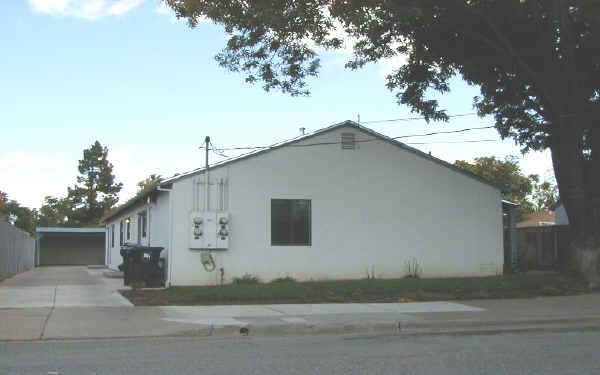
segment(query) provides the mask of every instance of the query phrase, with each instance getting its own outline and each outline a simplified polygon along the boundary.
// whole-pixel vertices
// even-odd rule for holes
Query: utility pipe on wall
[[[206,135],[205,142],[205,211],[208,212],[209,210],[209,151],[210,137]]]
[[[169,235],[168,239],[167,258],[167,280],[164,281],[167,286],[171,286],[172,277],[173,261],[173,193],[172,188],[169,189],[158,186],[156,191],[163,191],[169,193],[169,203],[168,226],[169,230],[168,231]]]

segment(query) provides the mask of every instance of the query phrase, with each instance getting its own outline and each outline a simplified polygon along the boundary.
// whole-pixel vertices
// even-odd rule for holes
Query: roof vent
[[[344,149],[356,149],[356,145],[355,136],[353,133],[342,133],[341,136],[341,148]]]

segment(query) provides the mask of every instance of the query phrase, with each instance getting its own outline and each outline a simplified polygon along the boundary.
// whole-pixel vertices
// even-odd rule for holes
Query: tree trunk
[[[583,128],[578,121],[578,117],[571,115],[562,115],[554,128],[551,145],[553,163],[561,200],[565,207],[573,235],[577,239],[588,237],[588,230],[587,219],[590,206],[587,201],[585,191],[583,154],[582,151],[582,144]]]
[[[596,237],[600,237],[600,123],[594,121],[600,121],[600,119],[597,120],[592,117],[590,120],[590,133],[589,131],[590,140],[589,144],[591,148],[590,160],[586,162],[586,194],[590,202],[589,217],[590,232]]]

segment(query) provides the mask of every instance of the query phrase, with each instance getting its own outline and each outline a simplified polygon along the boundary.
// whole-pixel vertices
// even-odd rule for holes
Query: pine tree
[[[79,160],[79,165],[78,169],[80,174],[77,178],[78,184],[72,188],[68,188],[68,197],[73,203],[73,207],[72,216],[68,218],[69,225],[76,226],[90,226],[99,225],[101,219],[118,201],[118,194],[122,187],[122,183],[116,183],[113,171],[113,165],[107,160],[108,150],[97,141],[90,148],[83,151],[83,159]]]

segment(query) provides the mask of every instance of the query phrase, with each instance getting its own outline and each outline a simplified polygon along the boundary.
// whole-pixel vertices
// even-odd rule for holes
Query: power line
[[[362,121],[361,124],[371,124],[386,123],[390,122],[407,121],[424,120],[426,118],[424,117],[408,117],[406,118],[402,118],[390,119],[380,120]],[[458,114],[452,115],[448,115],[449,118],[460,117],[473,116],[478,114],[475,112],[471,112],[469,113]]]
[[[430,133],[405,135],[394,137],[388,137],[394,140],[415,137],[423,137],[441,134],[449,134],[460,133],[470,131],[494,128],[494,126],[485,126],[483,127],[477,127],[467,128],[449,131],[432,132]],[[216,148],[211,143],[212,149],[216,154],[221,154],[226,151],[245,150],[257,150],[277,147],[277,144],[268,146],[244,146],[240,147]],[[334,145],[341,144],[341,141],[332,141],[328,142],[320,142],[304,144],[287,144],[286,147],[309,147],[325,145]],[[371,138],[367,139],[358,139],[353,142],[362,143],[379,140],[379,138]],[[427,143],[410,143],[413,144],[429,144]],[[487,142],[491,140],[482,140]]]
[[[228,158],[230,156],[225,155],[224,153],[224,149],[217,148],[212,142],[211,140],[209,144],[210,146],[210,150],[212,150],[216,155]]]
[[[482,139],[480,140],[473,140],[453,141],[449,141],[429,142],[416,142],[406,143],[404,144],[411,145],[418,145],[437,144],[451,144],[470,143],[474,143],[493,142],[497,142],[501,140],[495,139]]]
[[[494,128],[496,126],[485,126],[483,127],[478,127],[466,128],[457,130],[449,131],[444,131],[436,132],[421,134],[409,135],[394,137],[391,139],[399,139],[413,137],[428,136],[440,134],[447,134],[458,133],[475,130],[486,129]]]

